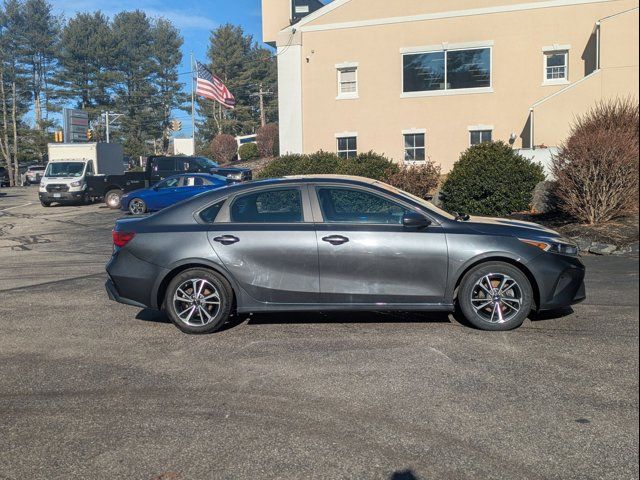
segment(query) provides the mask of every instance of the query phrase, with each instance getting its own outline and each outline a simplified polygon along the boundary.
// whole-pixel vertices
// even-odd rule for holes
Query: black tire
[[[136,215],[147,213],[148,210],[146,204],[142,199],[138,198],[134,198],[129,201],[128,209],[131,214]]]
[[[51,202],[46,201],[42,200],[40,202],[43,207],[49,207],[51,206]]]
[[[519,328],[530,313],[533,305],[533,290],[527,277],[519,268],[504,262],[487,262],[472,268],[464,277],[461,282],[457,297],[458,305],[466,320],[479,329],[494,331],[505,331]],[[508,279],[502,292],[497,292],[504,278]],[[510,281],[517,282],[509,289]],[[495,300],[499,300],[496,306]]]
[[[112,189],[107,192],[104,197],[105,204],[112,209],[116,209],[120,208],[122,193],[122,189]]]
[[[206,334],[215,332],[222,328],[229,318],[233,301],[233,292],[228,282],[214,271],[203,268],[194,268],[182,272],[172,279],[167,288],[164,301],[164,309],[171,320],[182,332],[190,334]],[[194,310],[189,322],[184,321],[189,315],[189,310],[196,307],[190,306],[188,302],[174,302],[174,296],[183,294],[178,292],[178,288],[186,283],[190,285],[195,279],[197,286],[200,281],[206,281],[211,288],[205,287],[200,295],[204,298],[214,294],[213,289],[218,296],[219,305],[202,306],[199,308],[212,308],[203,315],[199,310]],[[184,288],[182,292],[191,295],[194,289]],[[176,309],[176,303],[185,310],[179,313]],[[207,322],[202,325],[197,324],[202,319]],[[204,316],[210,314],[210,320]]]

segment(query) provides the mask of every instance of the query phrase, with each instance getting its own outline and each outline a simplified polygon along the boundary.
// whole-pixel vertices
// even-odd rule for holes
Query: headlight
[[[229,174],[227,177],[228,179],[236,181],[241,181],[242,179],[242,173],[232,173],[234,174]]]
[[[542,250],[547,252],[560,254],[572,256],[577,256],[579,252],[577,245],[567,243],[559,242],[550,242],[540,241],[525,239],[518,239],[522,242],[536,247]]]
[[[75,181],[70,183],[70,186],[75,187],[80,187],[82,185],[82,181]]]

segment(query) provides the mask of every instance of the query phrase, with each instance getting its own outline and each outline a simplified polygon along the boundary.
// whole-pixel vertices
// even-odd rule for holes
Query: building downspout
[[[529,127],[530,131],[529,133],[530,139],[530,149],[533,150],[535,149],[534,134],[534,109],[532,106],[530,109]]]
[[[600,38],[601,24],[599,20],[597,23],[596,21],[596,70],[600,70]]]

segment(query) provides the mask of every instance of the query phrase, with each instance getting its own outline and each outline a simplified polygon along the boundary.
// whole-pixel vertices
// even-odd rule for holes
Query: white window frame
[[[472,132],[483,132],[490,131],[491,133],[492,140],[493,142],[494,130],[495,130],[493,125],[486,125],[481,124],[477,125],[474,125],[468,126],[469,138],[469,146],[473,146],[471,142],[471,136]]]
[[[343,132],[335,134],[336,144],[336,153],[339,157],[341,152],[347,152],[347,158],[353,158],[358,155],[358,132]],[[347,139],[350,138],[356,138],[356,150],[339,150],[339,139]],[[349,152],[355,153],[354,157],[349,156]]]
[[[543,55],[543,78],[542,85],[546,86],[551,85],[566,85],[570,83],[569,78],[569,62],[571,45],[565,45],[556,44],[543,47],[542,51]],[[550,55],[558,55],[563,53],[565,57],[565,74],[564,78],[549,79],[547,76],[547,72],[548,68],[553,68],[547,66],[547,62]]]
[[[337,74],[337,93],[336,100],[351,100],[359,98],[359,64],[356,62],[343,62],[345,63],[336,64],[335,66]],[[342,92],[342,80],[341,78],[344,71],[355,71],[355,81],[356,87],[355,92]]]
[[[426,129],[411,128],[402,131],[402,141],[403,163],[406,165],[420,165],[426,163],[427,159],[427,146]],[[424,160],[405,160],[407,148],[405,145],[405,135],[424,135],[424,147],[414,147],[410,148],[414,151],[418,149],[424,149]]]
[[[444,42],[440,44],[417,47],[408,47],[400,49],[400,59],[401,81],[400,86],[401,98],[412,98],[438,96],[459,95],[485,93],[493,93],[493,50],[494,40],[482,41],[458,43],[452,43]],[[404,56],[427,53],[445,52],[445,86],[447,82],[446,56],[448,51],[454,51],[480,49],[484,49],[489,48],[490,85],[487,87],[482,87],[459,89],[451,89],[415,92],[404,92]]]

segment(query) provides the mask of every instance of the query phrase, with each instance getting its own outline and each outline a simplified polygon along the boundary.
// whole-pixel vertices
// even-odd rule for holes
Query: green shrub
[[[388,176],[399,171],[398,165],[385,157],[370,151],[370,152],[358,154],[355,158],[346,159],[342,159],[339,164],[339,168],[337,173],[345,175],[351,175],[365,177],[378,180],[383,180]]]
[[[530,207],[533,191],[537,184],[545,179],[542,166],[531,162],[515,152],[511,147],[503,142],[477,144],[464,152],[454,166],[441,190],[441,195],[445,209],[462,213],[481,215],[494,215],[499,216],[526,210]]]
[[[334,153],[321,151],[308,155],[285,155],[270,162],[259,174],[258,178],[274,178],[295,175],[334,174],[362,176],[379,180],[385,178],[389,173],[393,173],[399,170],[398,166],[390,160],[372,152],[361,154],[354,158],[348,159],[342,159]]]
[[[252,142],[253,143],[249,143],[243,144],[239,147],[238,153],[241,160],[251,160],[259,158],[259,153],[257,144]]]

